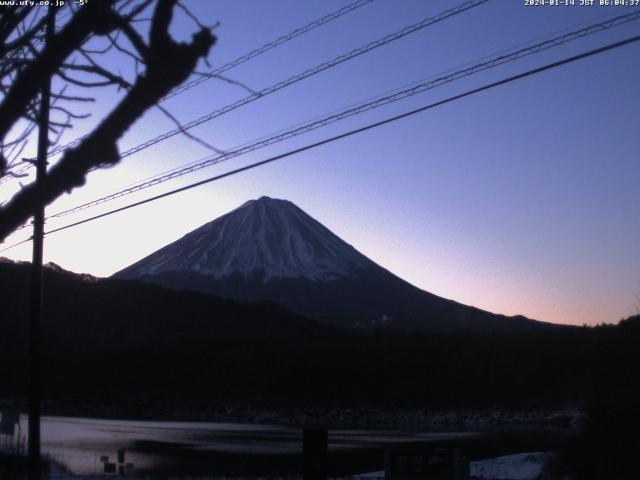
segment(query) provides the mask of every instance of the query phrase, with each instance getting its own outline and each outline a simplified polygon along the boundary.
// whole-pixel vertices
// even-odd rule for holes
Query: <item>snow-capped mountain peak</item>
[[[269,301],[277,303],[300,315],[348,328],[380,327],[410,329],[501,331],[536,328],[541,324],[522,317],[509,318],[464,305],[426,292],[408,283],[367,258],[289,201],[263,197],[247,202],[234,210],[204,225],[116,274],[118,278],[138,279],[176,289],[186,289],[236,300],[254,302]]]
[[[218,280],[238,273],[247,277],[257,275],[266,281],[272,278],[304,278],[316,281],[324,281],[352,275],[363,267],[375,264],[342,240],[291,202],[264,196],[256,200],[250,200],[234,210],[202,226],[120,272],[118,276],[138,277],[168,272],[190,272],[213,276]]]

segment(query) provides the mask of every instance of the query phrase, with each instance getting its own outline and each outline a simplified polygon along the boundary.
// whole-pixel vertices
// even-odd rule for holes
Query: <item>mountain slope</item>
[[[421,290],[399,278],[367,258],[289,201],[261,197],[251,201],[203,226],[117,273],[116,278],[138,279],[172,288],[193,290],[244,301],[274,301],[299,314],[344,327],[386,326],[400,329],[445,330],[505,331],[535,328],[545,324],[524,318],[498,315],[442,298]]]

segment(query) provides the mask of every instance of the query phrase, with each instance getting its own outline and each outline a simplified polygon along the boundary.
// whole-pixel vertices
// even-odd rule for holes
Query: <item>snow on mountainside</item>
[[[258,274],[263,276],[263,282],[275,278],[304,278],[315,281],[325,281],[352,275],[362,267],[376,265],[291,202],[264,197],[249,201],[236,209],[189,233],[179,240],[161,249],[118,273],[131,278],[171,271],[178,272],[190,272],[212,276],[218,279],[239,273],[245,277]]]

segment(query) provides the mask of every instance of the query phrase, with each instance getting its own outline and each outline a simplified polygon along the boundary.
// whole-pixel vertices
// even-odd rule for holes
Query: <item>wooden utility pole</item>
[[[41,408],[41,370],[42,366],[41,355],[41,326],[43,310],[43,262],[44,220],[45,210],[44,205],[39,205],[34,212],[33,223],[33,244],[30,305],[29,340],[29,376],[28,409],[28,426],[29,438],[28,447],[29,469],[29,480],[41,480],[41,439],[40,430]],[[36,184],[41,183],[46,175],[47,163],[51,85],[51,78],[44,78],[42,82],[38,123],[38,139],[36,169]],[[47,22],[45,34],[45,49],[50,45],[50,41],[55,32],[55,7],[50,6],[47,13]]]
[[[324,426],[308,426],[303,429],[303,480],[327,480],[328,454],[328,429]]]

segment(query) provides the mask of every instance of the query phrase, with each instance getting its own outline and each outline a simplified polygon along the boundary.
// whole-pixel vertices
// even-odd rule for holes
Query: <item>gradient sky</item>
[[[47,237],[45,258],[71,270],[103,276],[111,274],[250,199],[264,195],[291,200],[374,261],[421,288],[445,297],[499,313],[524,315],[541,320],[573,324],[614,322],[635,312],[640,291],[640,108],[640,45],[636,44],[492,90],[318,149],[163,200]],[[230,148],[477,59],[599,17],[630,12],[632,7],[526,7],[521,0],[496,0],[411,35],[196,128],[193,132],[222,148]],[[458,5],[462,1],[379,0],[228,72],[228,76],[258,90],[442,10]],[[454,83],[149,190],[50,224],[51,228],[299,146],[597,46],[639,33],[640,20]],[[215,67],[348,3],[344,1],[226,1],[190,0],[186,2],[204,23],[219,22],[218,41],[209,57]],[[211,152],[183,137],[176,137],[128,158],[111,170],[92,173],[86,187],[60,199],[47,210],[53,213],[128,185],[137,180],[207,155]],[[165,104],[184,123],[247,95],[245,90],[220,81],[208,81]],[[148,112],[120,142],[123,150],[173,127],[159,112]],[[119,95],[114,89],[100,93],[93,120],[105,114]],[[196,27],[186,17],[178,16],[173,29],[175,35],[186,38]],[[2,254],[15,259],[30,259],[29,245]],[[66,136],[67,141],[90,127],[88,122]],[[0,186],[2,199],[11,194],[12,186]],[[24,230],[6,243],[24,238]]]

